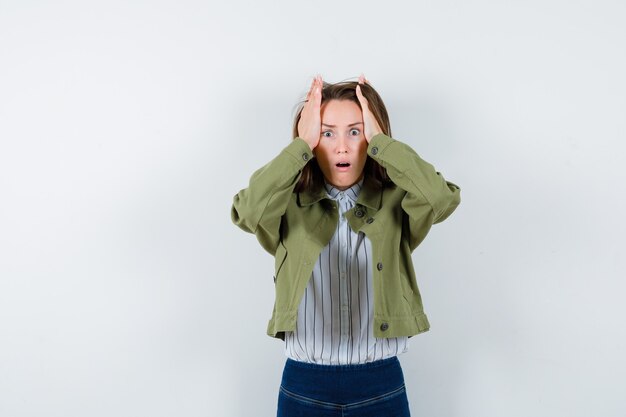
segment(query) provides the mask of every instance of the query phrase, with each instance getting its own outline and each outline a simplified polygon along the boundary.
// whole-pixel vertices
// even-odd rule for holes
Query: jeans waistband
[[[399,363],[397,356],[393,356],[388,358],[360,364],[347,364],[337,365],[317,364],[297,361],[287,357],[286,367],[293,367],[297,368],[315,370],[331,372],[356,371],[395,365]]]
[[[398,357],[394,356],[389,358],[362,364],[336,365],[327,365],[299,362],[287,357],[282,377],[281,386],[289,392],[302,396],[332,403],[348,403],[355,402],[385,394],[404,386],[404,378]]]

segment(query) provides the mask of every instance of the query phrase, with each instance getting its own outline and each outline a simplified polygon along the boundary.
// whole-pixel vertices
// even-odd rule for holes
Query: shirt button
[[[374,220],[374,219],[370,217],[371,218],[369,218],[365,221],[369,224],[371,224]]]
[[[373,147],[371,151],[372,154],[375,155],[378,153],[378,149],[377,147]]]
[[[303,160],[307,161],[309,159],[309,155],[307,153],[303,153],[302,156]]]
[[[380,327],[380,328],[382,331],[386,331],[387,330],[389,326],[388,323],[382,323]]]
[[[361,210],[359,209],[355,211],[355,215],[360,218],[364,216],[364,212]]]
[[[382,262],[380,262],[377,264],[377,268],[379,271],[383,269],[383,265]]]

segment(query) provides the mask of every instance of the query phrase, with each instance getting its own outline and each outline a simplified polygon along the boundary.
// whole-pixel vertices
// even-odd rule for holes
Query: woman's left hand
[[[379,125],[369,107],[368,101],[361,92],[360,85],[357,85],[356,90],[357,97],[360,103],[362,111],[364,127],[364,132],[366,140],[369,143],[372,137],[378,134],[383,132]],[[359,84],[363,84],[367,82],[363,74],[359,78]]]

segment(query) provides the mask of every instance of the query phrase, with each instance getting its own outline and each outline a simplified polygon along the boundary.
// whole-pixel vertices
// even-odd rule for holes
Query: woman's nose
[[[347,151],[348,146],[347,143],[348,141],[346,137],[342,135],[340,135],[336,143],[337,143],[337,152],[343,152]]]

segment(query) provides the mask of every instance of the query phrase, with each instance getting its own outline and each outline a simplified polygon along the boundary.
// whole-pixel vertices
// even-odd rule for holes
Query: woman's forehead
[[[322,104],[321,113],[322,123],[327,125],[342,126],[347,126],[358,122],[362,122],[362,114],[358,105],[352,101],[348,100],[332,100]]]

